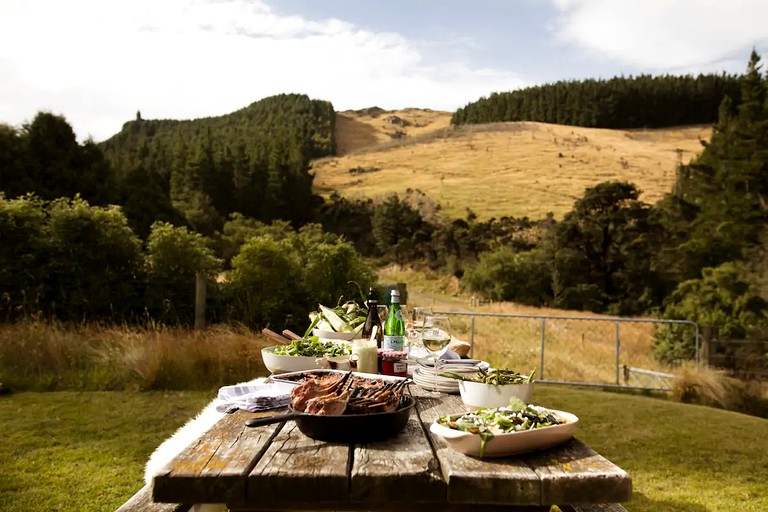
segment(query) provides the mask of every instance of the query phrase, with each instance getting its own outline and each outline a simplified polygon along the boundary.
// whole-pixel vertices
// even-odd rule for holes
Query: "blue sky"
[[[768,2],[759,0],[149,0],[0,0],[0,121],[18,126],[43,110],[66,116],[81,140],[91,136],[98,142],[114,134],[141,109],[142,117],[182,119],[225,114],[274,93],[297,92],[332,101],[337,111],[375,106],[391,109],[413,107],[453,110],[487,94],[560,80],[666,73],[743,72],[752,46],[762,54],[768,47]]]

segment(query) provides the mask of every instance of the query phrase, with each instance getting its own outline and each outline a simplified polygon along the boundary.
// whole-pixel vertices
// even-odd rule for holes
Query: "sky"
[[[768,0],[58,0],[0,0],[0,122],[20,127],[42,110],[66,117],[80,139],[106,140],[140,111],[143,119],[186,119],[227,114],[273,94],[300,93],[332,102],[336,111],[376,106],[387,109],[414,107],[452,111],[488,94],[563,80],[651,74],[743,73],[753,47],[762,55],[768,48]]]

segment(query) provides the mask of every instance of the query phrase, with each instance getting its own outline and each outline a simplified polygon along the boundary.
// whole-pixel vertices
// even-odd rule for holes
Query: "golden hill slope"
[[[388,112],[374,110],[337,113],[336,138],[340,156],[316,161],[313,166],[315,190],[325,196],[335,191],[343,196],[379,198],[393,192],[402,193],[408,188],[419,189],[441,205],[448,217],[464,217],[468,206],[481,218],[508,216],[541,218],[551,211],[559,218],[572,208],[574,200],[582,196],[585,188],[610,180],[625,180],[635,183],[642,192],[642,200],[653,204],[670,190],[674,182],[676,167],[681,162],[686,163],[701,151],[700,139],[708,140],[712,131],[708,125],[646,130],[608,130],[526,122],[449,127],[450,113],[416,109]],[[402,136],[391,136],[397,131],[403,132]]]

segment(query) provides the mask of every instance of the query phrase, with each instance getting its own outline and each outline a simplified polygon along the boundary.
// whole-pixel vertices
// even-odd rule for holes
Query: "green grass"
[[[211,400],[211,392],[136,393],[132,392],[63,392],[35,393],[29,392],[0,397],[0,510],[4,512],[68,511],[113,511],[143,486],[143,467],[150,455],[159,444]]]
[[[550,407],[573,412],[581,418],[577,435],[590,446],[627,471],[633,479],[633,501],[625,507],[634,512],[667,511],[695,512],[736,511],[743,512],[768,510],[768,420],[728,411],[634,395],[540,385],[535,394],[535,401]]]
[[[28,393],[0,397],[0,508],[3,512],[70,511],[113,511],[143,485],[143,466],[154,448],[211,399],[211,392],[82,392]],[[732,412],[635,395],[541,385],[535,391],[535,402],[573,412],[581,418],[577,436],[630,473],[633,479],[634,500],[625,506],[632,512],[667,511],[698,512],[732,511],[747,512],[768,510],[768,421]]]

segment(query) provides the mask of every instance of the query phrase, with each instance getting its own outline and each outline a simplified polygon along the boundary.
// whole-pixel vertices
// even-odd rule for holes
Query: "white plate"
[[[415,383],[426,390],[457,394],[459,393],[459,381],[454,379],[439,377],[435,377],[434,374],[424,372],[424,367],[416,367],[412,377]]]
[[[503,457],[551,447],[565,442],[573,437],[579,420],[575,415],[567,412],[549,409],[557,417],[564,419],[567,423],[523,431],[494,435],[486,444],[482,457]],[[439,424],[435,420],[429,430],[444,441],[453,449],[465,454],[479,457],[481,441],[479,435],[453,429]],[[463,414],[456,414],[451,417],[458,417]]]

